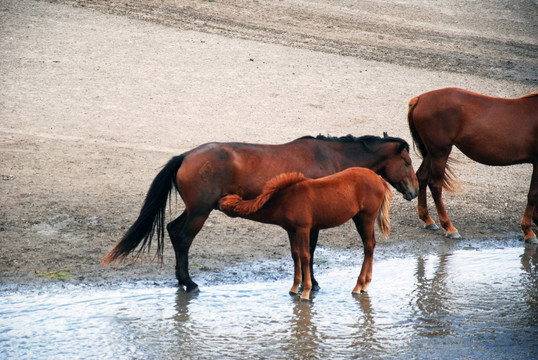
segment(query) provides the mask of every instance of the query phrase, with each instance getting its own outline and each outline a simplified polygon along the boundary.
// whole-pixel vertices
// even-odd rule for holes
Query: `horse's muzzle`
[[[410,201],[414,199],[414,198],[418,196],[419,190],[418,188],[410,188],[408,186],[404,192],[402,192],[404,199],[407,199],[405,200]]]

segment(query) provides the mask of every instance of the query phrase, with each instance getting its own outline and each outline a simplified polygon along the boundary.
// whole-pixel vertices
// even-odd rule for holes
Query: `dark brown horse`
[[[534,166],[526,207],[521,223],[525,241],[537,243],[536,236],[531,228],[531,220],[537,223],[538,217],[535,207],[538,201],[538,92],[516,99],[495,98],[455,88],[446,88],[422,94],[412,99],[409,104],[408,122],[415,143],[424,160],[417,172],[420,189],[418,199],[418,213],[426,228],[438,228],[428,212],[426,197],[426,185],[430,188],[436,207],[441,225],[449,238],[460,238],[458,231],[452,224],[447,214],[442,198],[442,188],[450,189],[455,178],[447,162],[453,145],[460,149],[468,157],[483,164],[501,166],[525,163],[530,163]]]
[[[138,247],[138,256],[144,248],[150,246],[153,236],[157,233],[157,255],[162,259],[165,213],[168,197],[174,187],[178,190],[185,204],[185,210],[179,217],[168,224],[167,229],[176,255],[176,276],[180,286],[186,286],[187,292],[199,289],[188,274],[188,252],[192,242],[212,210],[216,208],[219,198],[225,194],[240,194],[247,200],[260,194],[266,181],[279,174],[298,171],[310,178],[318,178],[355,166],[368,167],[383,177],[410,201],[418,194],[418,183],[409,154],[409,145],[402,138],[366,136],[357,138],[349,135],[341,138],[323,137],[304,137],[288,143],[279,145],[265,145],[242,143],[209,143],[172,158],[153,180],[138,218],[125,234],[105,257],[102,263],[120,262]],[[314,230],[310,237],[312,259],[317,242],[318,232]],[[312,280],[316,287],[317,282]]]
[[[390,229],[389,213],[392,194],[389,185],[373,171],[365,168],[353,167],[325,177],[316,179],[308,179],[299,173],[281,174],[269,181],[259,196],[250,200],[243,200],[240,195],[233,194],[225,196],[219,200],[219,208],[228,215],[241,217],[264,223],[279,225],[288,233],[294,265],[294,281],[289,293],[297,296],[302,277],[302,270],[304,274],[303,292],[300,300],[309,300],[311,290],[309,237],[311,232],[339,226],[352,218],[364,244],[364,258],[360,274],[352,293],[357,294],[366,291],[372,279],[373,257],[376,242],[374,228],[376,217],[382,234],[388,236]]]

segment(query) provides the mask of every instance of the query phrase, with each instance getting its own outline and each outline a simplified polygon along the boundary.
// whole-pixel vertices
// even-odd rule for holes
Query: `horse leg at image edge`
[[[532,230],[532,221],[536,222],[538,217],[536,213],[536,205],[538,202],[538,172],[536,164],[534,164],[530,187],[528,195],[527,203],[521,223],[521,228],[524,234],[524,241],[531,244],[538,244],[538,240],[535,234]]]
[[[179,217],[167,225],[167,229],[174,249],[176,260],[176,277],[178,281],[178,286],[185,286],[187,292],[195,292],[199,290],[198,286],[190,277],[188,267],[188,253],[193,240],[202,227],[208,215],[199,215],[195,217],[190,217],[185,210]]]

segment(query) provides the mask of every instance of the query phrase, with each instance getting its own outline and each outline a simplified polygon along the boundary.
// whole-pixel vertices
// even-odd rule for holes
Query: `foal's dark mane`
[[[313,139],[332,142],[353,143],[359,143],[363,145],[369,152],[376,152],[370,148],[371,145],[375,145],[379,144],[396,142],[400,144],[398,151],[399,153],[405,149],[409,152],[409,145],[404,139],[396,137],[382,137],[371,135],[367,135],[359,137],[356,137],[350,134],[340,137],[325,136],[321,134],[315,137],[311,136],[304,136],[296,140],[307,139]]]

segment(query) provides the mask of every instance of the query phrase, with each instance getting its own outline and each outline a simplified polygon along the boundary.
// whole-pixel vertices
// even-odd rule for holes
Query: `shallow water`
[[[199,281],[202,292],[193,295],[177,290],[173,281],[161,283],[138,282],[111,286],[62,284],[40,288],[14,291],[4,288],[0,300],[0,358],[15,359],[53,358],[58,359],[107,359],[304,358],[321,359],[325,358],[478,359],[529,359],[538,357],[538,274],[536,249],[525,249],[521,246],[453,251],[449,254],[412,258],[387,258],[374,262],[374,279],[367,294],[352,297],[351,292],[359,271],[358,251],[344,253],[321,249],[317,257],[341,260],[317,272],[322,289],[309,304],[287,295],[291,282],[291,269],[275,280],[248,279],[241,283],[212,285],[214,277]],[[285,258],[280,265],[292,268],[291,260]]]

